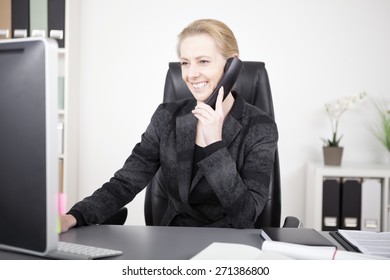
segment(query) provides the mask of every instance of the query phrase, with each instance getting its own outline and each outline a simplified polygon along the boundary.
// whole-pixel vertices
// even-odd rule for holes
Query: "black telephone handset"
[[[223,76],[215,89],[205,103],[209,105],[215,110],[215,106],[219,90],[223,85],[224,90],[224,94],[223,99],[223,101],[232,89],[238,78],[242,68],[242,61],[236,57],[232,57],[227,60],[224,70],[224,72]]]

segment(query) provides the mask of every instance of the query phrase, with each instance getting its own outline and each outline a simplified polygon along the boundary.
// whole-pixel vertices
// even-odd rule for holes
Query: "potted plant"
[[[378,140],[385,148],[388,152],[387,159],[390,164],[390,108],[386,106],[386,102],[382,101],[384,102],[379,103],[377,102],[373,102],[375,108],[377,113],[377,124],[370,128],[374,135]]]
[[[324,164],[327,165],[341,165],[343,151],[343,147],[339,146],[343,135],[339,135],[338,128],[339,122],[341,117],[346,111],[354,106],[358,103],[362,101],[362,99],[366,97],[366,93],[363,92],[355,96],[347,97],[342,98],[325,104],[325,108],[331,124],[332,133],[330,138],[322,138],[324,144],[323,148]]]

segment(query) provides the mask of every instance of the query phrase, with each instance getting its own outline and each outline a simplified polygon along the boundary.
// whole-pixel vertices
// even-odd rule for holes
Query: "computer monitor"
[[[57,104],[58,60],[57,43],[53,40],[41,38],[27,38],[23,39],[0,40],[0,214],[0,248],[38,255],[44,255],[57,248],[58,238],[57,224],[58,220],[57,202],[58,184],[58,150],[57,131],[58,117]]]

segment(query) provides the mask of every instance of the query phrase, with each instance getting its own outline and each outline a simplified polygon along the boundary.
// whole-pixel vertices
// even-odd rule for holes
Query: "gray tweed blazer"
[[[162,220],[162,225],[172,225],[251,228],[264,206],[266,201],[278,137],[277,126],[271,118],[258,108],[247,103],[240,96],[235,94],[235,102],[225,121],[223,129],[223,142],[224,146],[202,160],[198,164],[199,169],[192,181],[193,154],[195,145],[196,119],[191,112],[197,103],[193,98],[162,104],[158,107],[140,141],[135,147],[121,169],[117,171],[111,179],[90,196],[75,204],[72,209],[81,213],[87,224],[95,224],[103,221],[132,200],[151,180],[160,166],[168,188],[168,208]]]

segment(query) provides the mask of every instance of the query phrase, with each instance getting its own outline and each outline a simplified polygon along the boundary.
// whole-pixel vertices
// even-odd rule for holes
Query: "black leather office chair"
[[[274,113],[273,104],[268,75],[263,62],[243,62],[243,69],[234,88],[246,101],[260,108],[274,118]],[[281,211],[281,196],[280,173],[278,151],[276,149],[273,172],[271,178],[268,200],[262,212],[255,223],[255,228],[268,227],[280,227]],[[167,198],[164,191],[164,179],[160,170],[146,189],[144,209],[145,219],[146,225],[159,225],[160,222],[167,206]],[[169,63],[169,67],[166,78],[165,84],[163,101],[168,102],[185,98],[191,97],[192,95],[182,78],[180,64],[177,62]],[[284,226],[289,227],[297,227],[297,221],[290,219],[285,222]]]
[[[123,225],[125,222],[127,218],[128,213],[128,209],[125,207],[122,208],[112,216],[107,219],[103,222],[100,224],[109,225]]]

